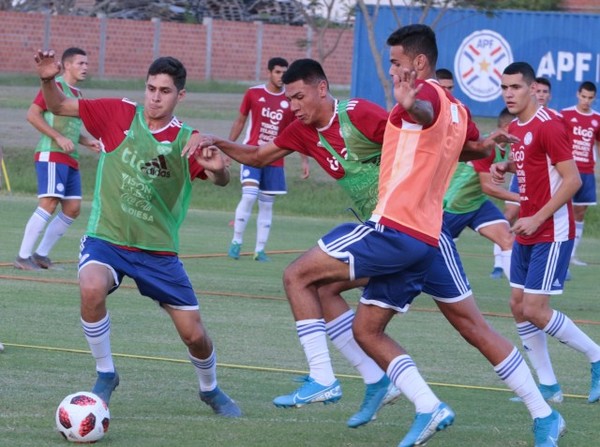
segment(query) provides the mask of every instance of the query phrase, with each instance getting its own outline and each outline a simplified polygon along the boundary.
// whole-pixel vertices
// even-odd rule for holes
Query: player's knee
[[[180,334],[182,340],[186,346],[192,350],[206,351],[206,346],[210,344],[210,340],[206,331],[202,325],[198,325],[191,331],[185,332]]]

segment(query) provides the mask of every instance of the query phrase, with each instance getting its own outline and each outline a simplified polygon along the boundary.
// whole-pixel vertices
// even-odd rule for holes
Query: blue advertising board
[[[504,106],[501,96],[500,79],[503,70],[510,62],[523,61],[530,63],[538,75],[549,79],[552,85],[552,97],[550,107],[559,109],[576,104],[576,91],[583,81],[600,82],[600,15],[590,15],[559,12],[496,11],[491,15],[469,9],[450,9],[441,15],[439,10],[431,9],[423,22],[433,27],[437,36],[439,55],[437,68],[448,68],[453,72],[455,79],[454,95],[466,104],[476,116],[495,117]],[[365,17],[357,10],[354,39],[351,96],[369,99],[385,107],[384,89],[379,81],[369,42]],[[419,23],[422,13],[420,8],[397,7],[394,14],[389,7],[380,6],[374,28],[378,53],[381,57],[386,75],[389,68],[389,49],[385,43],[388,36],[402,24]]]

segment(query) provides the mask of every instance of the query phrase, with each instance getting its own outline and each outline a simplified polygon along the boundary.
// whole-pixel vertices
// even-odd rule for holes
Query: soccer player
[[[290,123],[293,118],[284,90],[282,78],[288,67],[288,62],[279,56],[268,60],[268,70],[269,74],[267,83],[252,87],[246,91],[239,109],[239,113],[230,130],[229,140],[236,141],[250,117],[243,144],[257,145],[269,142],[275,137]],[[286,185],[283,158],[261,168],[245,165],[240,166],[242,189],[242,197],[236,208],[234,223],[234,234],[227,255],[234,259],[239,259],[245,230],[255,203],[258,197],[257,233],[253,259],[261,262],[270,261],[264,250],[268,239],[272,223],[273,206],[276,195],[286,194]]]
[[[581,177],[582,185],[573,197],[573,206],[575,225],[575,236],[573,250],[570,260],[571,264],[578,266],[587,266],[585,262],[578,259],[576,252],[581,241],[584,229],[584,219],[588,206],[596,206],[596,183],[594,171],[600,137],[600,113],[591,107],[595,100],[597,90],[594,83],[585,80],[579,87],[577,93],[577,105],[561,110],[564,122],[566,126],[574,159]]]
[[[339,101],[331,95],[327,78],[320,63],[312,59],[299,59],[292,63],[282,78],[293,113],[298,117],[273,140],[259,146],[242,145],[216,137],[206,137],[206,146],[216,145],[232,158],[245,165],[262,167],[295,152],[312,157],[349,194],[359,215],[364,218],[368,217],[375,205],[381,148],[387,115],[386,111],[374,103],[361,99]],[[357,345],[352,334],[353,311],[339,293],[350,288],[345,284],[334,284],[318,288],[326,322],[323,327],[333,344],[360,373],[366,386],[364,399],[359,410],[349,418],[347,425],[353,429],[372,421],[383,404],[390,403],[397,399],[400,393],[390,382],[384,371]],[[293,406],[299,406],[308,402],[297,400]]]
[[[450,235],[453,239],[457,239],[465,228],[469,227],[496,244],[501,248],[497,263],[508,279],[510,272],[510,261],[512,246],[514,239],[508,222],[503,214],[488,196],[504,199],[518,200],[518,195],[492,183],[489,168],[493,162],[504,159],[506,152],[504,146],[496,146],[489,156],[483,159],[470,162],[460,162],[451,180],[443,202],[444,212],[443,216],[444,224]],[[498,128],[505,129],[514,116],[507,112],[501,113],[498,119]]]
[[[536,77],[536,84],[535,97],[539,105],[544,107],[549,108],[549,104],[552,97],[551,92],[551,83],[547,78],[543,77]]]
[[[536,421],[536,437],[545,438],[551,409],[544,401],[525,363],[516,348],[492,329],[479,312],[452,239],[443,232],[439,242],[445,249],[434,252],[435,260],[429,269],[423,290],[435,297],[437,305],[451,324],[495,366],[495,371],[516,394],[521,396]],[[298,390],[288,395],[277,397],[274,402],[280,406],[299,406],[298,403],[335,402],[341,395],[341,390],[331,367],[325,336],[329,331],[329,322],[343,311],[331,305],[337,303],[321,292],[324,286],[321,282],[337,281],[328,275],[343,264],[330,257],[318,248],[314,248],[294,262],[286,271],[284,280],[300,340],[309,363],[310,371],[309,380]],[[453,417],[444,405],[438,410],[435,402],[439,402],[426,384],[411,380],[407,383],[405,375],[401,379],[410,400],[419,394],[429,402],[434,402],[432,413],[419,413],[413,427],[401,445],[412,445],[426,442],[433,434]],[[323,110],[315,106],[324,88],[323,81],[305,79],[288,84],[286,88],[296,115],[306,123],[321,116]],[[370,181],[370,170],[350,169],[341,176],[359,185],[370,185],[369,187],[348,189],[357,205],[370,203],[374,208],[377,194]],[[368,283],[356,275],[350,279],[342,266],[338,281],[331,283],[340,291]],[[252,159],[256,164],[261,162],[260,154],[267,156],[262,147],[254,149]],[[333,177],[341,175],[326,161],[320,164]],[[347,144],[334,146],[339,155],[344,155],[353,145]],[[433,101],[439,105],[436,87],[431,86],[429,92]],[[416,27],[417,36],[426,29],[428,35],[433,36],[433,44],[435,49],[435,39],[431,29]],[[475,140],[478,136],[477,129],[470,128],[471,138]],[[425,70],[418,75],[424,78],[431,76],[431,70]],[[312,284],[319,284],[318,297],[313,294]],[[294,126],[290,126],[275,142],[280,141]],[[416,368],[409,370],[412,378],[418,376]],[[302,286],[302,296],[296,295],[296,288]],[[242,156],[243,152],[238,149],[233,157]],[[223,148],[230,156],[234,148]],[[368,232],[367,227],[358,225],[358,229]],[[438,201],[441,222],[441,196]],[[418,60],[423,62],[425,55],[419,54]],[[402,262],[403,255],[397,254],[398,262]],[[482,146],[488,146],[493,143],[491,139]],[[393,293],[397,290],[389,289],[383,293]],[[312,144],[319,143],[313,135]],[[439,421],[450,416],[443,424]],[[419,41],[413,43],[419,49]],[[211,139],[206,145],[216,142]],[[360,230],[355,236],[360,239]],[[354,238],[348,237],[349,244]],[[302,396],[313,395],[310,399]],[[317,262],[312,269],[312,262]],[[354,139],[355,144],[361,141]]]
[[[519,181],[520,207],[519,218],[511,228],[516,235],[511,262],[511,310],[515,319],[519,335],[535,370],[544,396],[561,401],[562,393],[551,364],[546,343],[546,334],[556,338],[563,344],[583,353],[591,364],[591,385],[588,400],[592,404],[600,399],[600,346],[588,337],[568,316],[550,307],[550,296],[562,294],[575,234],[571,199],[582,183],[574,160],[565,126],[557,115],[538,105],[534,96],[536,84],[533,67],[524,62],[515,62],[506,67],[501,78],[502,95],[507,107],[518,118],[509,125],[509,131],[519,138],[520,142],[511,144],[512,161],[504,161],[492,165],[491,172],[495,181],[502,181],[506,171],[515,172]]]
[[[440,68],[436,70],[436,78],[441,86],[445,89],[452,93],[454,86],[454,79],[453,75],[451,71],[445,68]]]
[[[81,299],[81,324],[96,364],[97,380],[92,390],[108,403],[120,380],[112,358],[110,340],[111,323],[106,304],[107,295],[118,289],[124,276],[132,277],[142,294],[158,302],[171,318],[180,337],[188,349],[188,355],[197,375],[201,400],[211,407],[215,413],[225,417],[240,417],[239,406],[218,387],[216,373],[216,353],[212,342],[202,322],[197,299],[183,265],[177,255],[179,242],[178,231],[186,213],[190,198],[191,182],[194,178],[209,179],[216,185],[223,186],[229,182],[229,172],[224,157],[215,149],[190,159],[181,156],[181,151],[193,130],[173,116],[175,107],[185,96],[186,69],[181,62],[171,57],[162,57],[155,60],[148,69],[143,106],[125,99],[108,99],[86,100],[65,97],[56,86],[55,77],[59,70],[52,51],[37,51],[35,58],[45,100],[49,108],[54,114],[81,118],[88,131],[103,142],[97,173],[95,193],[86,234],[82,240],[79,260],[79,283]]]
[[[49,256],[51,250],[79,215],[81,203],[81,183],[78,159],[77,145],[81,144],[96,152],[100,151],[100,143],[82,134],[82,124],[80,118],[56,116],[47,110],[43,96],[40,91],[27,111],[27,120],[42,134],[34,155],[38,186],[38,207],[27,222],[19,251],[14,263],[15,268],[25,270],[49,269],[53,266]],[[61,60],[64,72],[55,79],[59,87],[68,97],[81,98],[83,93],[75,85],[86,78],[88,70],[88,60],[86,52],[80,48],[72,47],[63,52]],[[34,252],[34,246],[43,231],[43,238]],[[50,220],[60,203],[61,209],[55,217]]]

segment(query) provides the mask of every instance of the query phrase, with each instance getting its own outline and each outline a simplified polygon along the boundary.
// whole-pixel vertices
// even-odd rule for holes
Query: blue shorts
[[[178,310],[199,310],[199,304],[187,274],[178,256],[168,255],[159,255],[144,251],[135,251],[124,249],[100,239],[86,236],[81,240],[78,270],[91,263],[105,265],[112,273],[116,285],[108,292],[113,293],[120,285],[124,276],[128,276],[134,280],[141,294],[151,298],[163,305],[167,305]]]
[[[513,174],[509,185],[509,192],[519,194],[518,179],[516,175],[517,174]],[[504,203],[520,206],[520,204],[521,203],[508,200]]]
[[[405,313],[415,297],[423,291],[427,293],[437,293],[437,287],[443,287],[444,280],[437,278],[439,283],[430,283],[425,290],[426,278],[434,266],[446,269],[443,261],[438,260],[440,250],[402,232],[369,221],[364,224],[346,223],[335,228],[319,240],[319,245],[325,253],[348,264],[350,279],[369,278],[369,282],[365,288],[360,301],[365,304],[371,304]],[[449,274],[445,279],[451,278]]]
[[[272,194],[279,195],[287,193],[287,189],[284,168],[282,167],[266,166],[262,168],[258,168],[245,165],[240,165],[240,177],[242,183],[247,182],[255,183],[258,187],[260,191],[266,194]]]
[[[38,189],[38,197],[56,197],[62,199],[81,199],[81,180],[79,170],[73,168],[65,164],[52,162],[36,161],[35,166],[37,175]]]
[[[430,266],[428,270],[423,288],[423,292],[432,296],[434,300],[446,303],[451,303],[460,301],[472,295],[471,287],[461,262],[454,240],[450,235],[447,228],[443,226],[439,241],[439,250],[433,262]]]
[[[508,223],[503,214],[490,200],[486,200],[479,209],[468,213],[458,214],[448,212],[444,212],[443,217],[444,224],[452,238],[458,238],[462,231],[467,227],[479,232],[480,228],[502,222]]]
[[[596,182],[594,174],[580,174],[582,185],[572,198],[573,205],[584,206],[592,206],[597,204],[596,187]]]
[[[525,245],[515,242],[513,247],[511,260],[510,283],[511,287],[523,289],[525,293],[549,295],[554,295],[562,293],[574,243],[573,239],[561,242],[553,242]]]

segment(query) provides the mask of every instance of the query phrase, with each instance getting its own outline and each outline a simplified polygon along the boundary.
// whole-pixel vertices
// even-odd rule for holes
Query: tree
[[[322,62],[335,51],[345,32],[352,28],[352,24],[354,16],[355,0],[291,0],[303,17],[307,26],[311,29],[313,35],[312,39],[299,42],[300,46],[315,46],[317,51],[317,59]],[[332,44],[328,44],[326,36],[334,33],[334,40]]]

